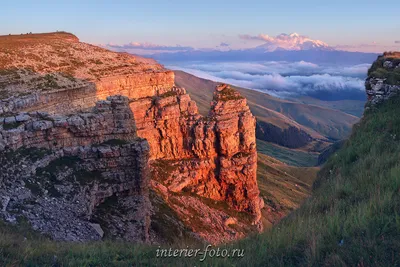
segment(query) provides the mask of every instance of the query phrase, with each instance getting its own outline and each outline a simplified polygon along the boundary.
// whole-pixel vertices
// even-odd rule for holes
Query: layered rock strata
[[[255,138],[255,118],[251,113],[245,99],[228,86],[224,85],[223,89],[217,87],[209,116],[203,117],[197,113],[197,108],[183,89],[174,89],[166,96],[162,95],[152,100],[135,101],[130,104],[135,115],[138,128],[138,134],[149,141],[151,158],[156,161],[153,165],[156,170],[153,185],[166,195],[170,192],[189,192],[199,196],[228,203],[231,207],[239,211],[245,211],[255,215],[253,223],[259,223],[261,216],[260,210],[263,204],[259,197],[259,192],[256,179],[257,157]],[[144,114],[138,111],[147,110]]]
[[[0,116],[5,113],[14,112],[28,112],[38,110],[52,114],[66,114],[92,108],[98,100],[105,100],[108,96],[119,95],[127,96],[132,99],[155,96],[157,92],[161,92],[174,86],[174,79],[173,72],[169,71],[150,71],[143,73],[135,73],[128,75],[121,75],[105,77],[94,81],[86,81],[78,87],[74,88],[63,88],[41,91],[33,91],[20,95],[14,95],[0,100]]]
[[[1,143],[0,190],[2,198],[2,217],[11,222],[15,221],[19,215],[24,215],[34,229],[47,234],[58,240],[81,241],[102,239],[102,233],[98,230],[107,225],[103,220],[101,226],[94,219],[99,205],[111,197],[118,196],[122,199],[130,198],[130,215],[136,218],[130,221],[129,226],[122,229],[106,228],[113,236],[135,241],[148,242],[149,218],[151,208],[148,195],[149,183],[148,167],[149,147],[147,141],[137,137],[133,117],[128,105],[128,99],[123,97],[110,97],[105,101],[98,102],[92,112],[78,114],[67,116],[52,116],[42,113],[24,113],[1,119],[0,129]],[[126,221],[120,216],[118,221]]]
[[[89,218],[107,228],[105,232],[112,236],[135,240],[147,240],[148,219],[147,196],[148,181],[144,165],[150,159],[152,174],[151,186],[187,227],[204,239],[216,243],[228,241],[242,237],[255,228],[261,229],[260,216],[263,204],[259,197],[256,176],[255,118],[251,113],[245,99],[227,85],[217,87],[209,115],[205,117],[199,115],[196,104],[183,89],[174,86],[174,73],[165,69],[154,61],[122,53],[117,53],[82,43],[73,35],[65,33],[53,33],[43,35],[0,37],[0,62],[2,66],[0,74],[0,149],[4,152],[25,149],[42,149],[56,153],[61,162],[41,164],[66,166],[85,174],[95,172],[99,187],[92,183],[84,191],[89,193],[80,194],[91,201],[78,200]],[[69,180],[77,182],[82,178],[72,170],[66,171],[68,179],[58,178],[62,169],[56,168],[58,174],[51,179],[61,180],[73,188]],[[69,160],[79,158],[79,168]],[[132,231],[142,224],[145,230]],[[48,191],[57,195],[50,183]],[[193,205],[210,208],[193,209]],[[109,176],[112,181],[102,184]],[[39,181],[42,194],[43,181]],[[62,235],[59,239],[72,239]],[[33,170],[30,180],[36,177]],[[215,228],[205,227],[215,223]],[[108,99],[111,95],[123,95]],[[128,142],[122,144],[114,140]]]

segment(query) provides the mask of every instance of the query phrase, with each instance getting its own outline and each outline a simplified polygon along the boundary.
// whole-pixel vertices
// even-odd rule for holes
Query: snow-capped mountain
[[[266,43],[256,47],[258,49],[262,49],[266,51],[266,52],[270,52],[282,50],[293,50],[297,51],[302,50],[320,50],[331,51],[335,50],[326,43],[319,40],[314,40],[306,36],[300,35],[296,33],[286,34],[283,33],[275,37],[273,37],[266,35],[260,35],[256,37],[260,40],[264,41]]]

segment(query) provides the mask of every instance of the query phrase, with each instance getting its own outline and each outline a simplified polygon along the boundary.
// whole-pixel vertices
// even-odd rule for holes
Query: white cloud
[[[253,63],[239,62],[230,62],[206,63],[184,63],[180,65],[191,69],[195,69],[211,73],[217,76],[221,73],[228,71],[233,72],[239,72],[253,76],[256,75],[260,75],[277,73],[283,76],[289,76],[298,75],[300,76],[318,74],[323,74],[327,73],[332,75],[336,75],[356,77],[360,77],[364,79],[370,64],[362,64],[350,66],[324,65],[320,65],[304,61],[293,62],[279,61],[268,61],[266,62]]]
[[[336,66],[326,68],[322,71],[333,75],[339,75],[355,77],[360,77],[365,78],[367,72],[371,65],[372,64],[359,64],[357,65],[340,67]]]
[[[364,80],[370,64],[365,64],[350,66],[323,66],[303,61],[291,63],[292,62],[282,62],[270,61],[272,62],[254,63],[231,63],[215,63],[211,64],[201,63],[189,64],[178,66],[166,66],[169,68],[182,70],[199,77],[220,82],[229,83],[238,86],[263,91],[276,96],[285,97],[299,95],[306,95],[314,92],[321,91],[364,92]]]

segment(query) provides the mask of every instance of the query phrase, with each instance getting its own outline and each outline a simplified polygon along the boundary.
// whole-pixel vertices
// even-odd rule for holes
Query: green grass
[[[377,68],[377,69],[371,72],[370,76],[377,78],[386,79],[386,82],[391,85],[396,85],[400,83],[400,69],[392,70],[394,71],[389,71],[383,68]]]
[[[257,139],[257,152],[270,156],[279,160],[287,164],[294,166],[303,167],[307,167],[316,166],[318,161],[318,155],[316,154],[298,151],[280,146],[267,142]]]
[[[386,79],[386,83],[390,84],[391,85],[396,85],[400,83],[400,70],[399,68],[391,70],[388,70],[383,67],[385,61],[390,61],[395,66],[399,64],[400,64],[400,53],[396,52],[385,52],[383,56],[379,56],[377,60],[373,63],[368,71],[368,76],[377,78]]]
[[[400,111],[400,98],[388,101],[377,110],[367,113],[360,124],[356,126],[351,137],[342,149],[338,151],[337,156],[332,157],[320,172],[319,177],[314,186],[313,197],[307,201],[301,208],[293,213],[269,232],[243,241],[231,246],[243,246],[250,252],[240,264],[251,266],[385,266],[395,266],[400,264],[400,197],[399,193],[400,187],[400,119],[397,115]]]

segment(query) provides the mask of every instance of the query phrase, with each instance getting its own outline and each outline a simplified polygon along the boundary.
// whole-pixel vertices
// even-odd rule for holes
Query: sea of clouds
[[[348,66],[342,66],[333,64],[329,65],[321,65],[303,61],[296,62],[274,61],[267,62],[249,63],[237,62],[218,62],[214,63],[204,62],[190,62],[175,64],[166,64],[167,68],[175,70],[181,70],[199,77],[219,82],[223,82],[242,87],[262,91],[283,98],[301,96],[311,96],[325,100],[324,96],[340,95],[339,99],[354,99],[361,100],[365,98],[364,82],[370,64],[363,64]]]

